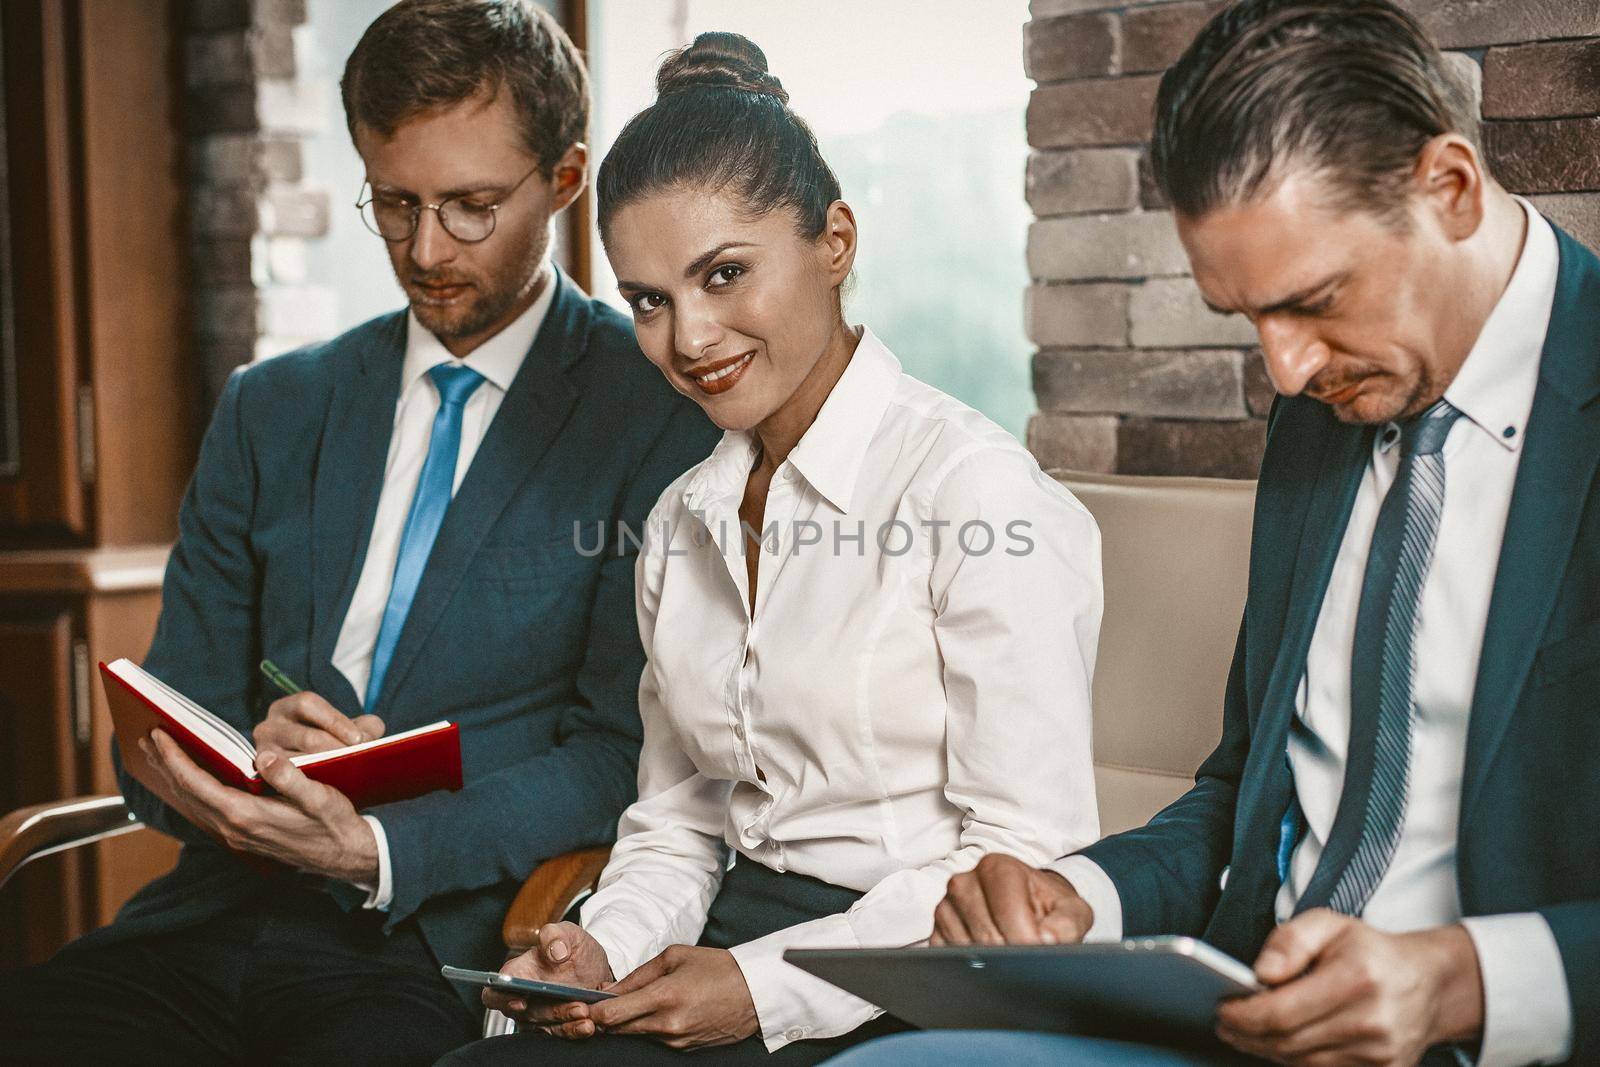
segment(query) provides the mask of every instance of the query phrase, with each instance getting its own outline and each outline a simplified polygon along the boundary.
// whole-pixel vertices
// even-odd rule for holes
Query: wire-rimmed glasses
[[[455,239],[464,243],[476,243],[487,239],[495,230],[499,208],[538,170],[537,164],[505,192],[497,203],[486,204],[472,198],[475,194],[464,194],[448,198],[436,203],[417,203],[412,199],[373,192],[355,204],[366,228],[387,242],[396,243],[408,240],[417,232],[423,210],[434,210],[442,227]],[[370,191],[369,183],[363,182],[363,191]]]

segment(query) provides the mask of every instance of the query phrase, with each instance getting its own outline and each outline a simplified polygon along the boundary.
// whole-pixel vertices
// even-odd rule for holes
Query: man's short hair
[[[1402,226],[1416,159],[1431,138],[1452,131],[1478,145],[1478,123],[1471,94],[1448,67],[1440,50],[1411,16],[1387,0],[1240,0],[1214,17],[1160,83],[1151,161],[1158,185],[1177,213],[1198,218],[1219,207],[1248,202],[1291,166],[1321,177],[1336,209],[1367,211]]]
[[[568,147],[585,139],[589,112],[588,75],[578,50],[556,21],[530,0],[401,0],[369,25],[348,60],[341,83],[342,98],[352,139],[361,125],[388,137],[403,123],[426,112],[508,90],[517,111],[525,142],[547,179]]]

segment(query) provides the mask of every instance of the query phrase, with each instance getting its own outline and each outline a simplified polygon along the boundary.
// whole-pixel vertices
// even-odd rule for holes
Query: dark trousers
[[[70,944],[52,959],[34,967],[0,973],[0,1064],[310,1064],[355,1067],[365,1064],[427,1064],[481,1033],[481,1022],[439,975],[438,965],[420,935],[407,923],[388,936],[381,932],[382,917],[373,912],[344,913],[325,892],[287,885],[281,892],[190,929],[105,944]]]
[[[534,1031],[480,1041],[461,1049],[441,1060],[438,1067],[509,1067],[514,1064],[610,1067],[689,1063],[711,1067],[740,1064],[764,1064],[784,1067],[817,1064],[863,1041],[909,1029],[906,1025],[885,1015],[839,1037],[792,1042],[775,1053],[768,1053],[759,1034],[732,1045],[680,1052],[649,1038],[629,1035],[602,1035],[582,1041],[569,1041]],[[726,949],[787,927],[846,910],[862,894],[798,874],[779,874],[753,860],[741,859],[727,874],[712,906],[699,945]]]

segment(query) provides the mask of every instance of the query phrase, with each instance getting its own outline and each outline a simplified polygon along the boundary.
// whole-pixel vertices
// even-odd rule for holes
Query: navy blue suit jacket
[[[1572,1000],[1575,1062],[1600,1062],[1600,737],[1600,305],[1600,259],[1559,230],[1560,263],[1553,313],[1496,575],[1470,721],[1458,835],[1460,901],[1466,916],[1535,911],[1546,917],[1560,947]],[[1120,892],[1127,936],[1178,932],[1202,937],[1238,958],[1252,961],[1274,924],[1279,828],[1293,789],[1285,757],[1288,731],[1313,629],[1372,444],[1373,429],[1343,425],[1317,401],[1297,397],[1277,404],[1270,427],[1255,511],[1246,606],[1227,691],[1222,742],[1199,770],[1195,787],[1142,828],[1108,838],[1083,853],[1107,871]]]
[[[719,435],[697,406],[671,389],[638,350],[629,321],[558,275],[552,306],[446,515],[373,713],[394,733],[447,717],[459,723],[466,787],[372,809],[386,830],[395,876],[388,926],[413,918],[441,961],[493,968],[504,956],[497,937],[504,913],[521,880],[546,857],[612,839],[620,812],[633,799],[640,728],[636,694],[643,662],[633,603],[635,543],[619,533],[619,522],[638,530],[665,485],[708,453]],[[407,319],[397,311],[327,342],[236,371],[221,396],[181,510],[180,533],[164,579],[162,616],[144,667],[248,733],[278,693],[263,684],[256,665],[264,656],[346,713],[360,713],[358,696],[330,661],[361,569],[380,492],[400,386]],[[123,794],[143,821],[187,842],[176,870],[141,891],[99,937],[112,939],[193,925],[270,891],[267,882],[118,769]]]

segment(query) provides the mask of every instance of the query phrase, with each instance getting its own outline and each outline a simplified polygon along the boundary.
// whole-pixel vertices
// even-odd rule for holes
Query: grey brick
[[[197,332],[204,338],[223,338],[244,339],[252,343],[258,332],[256,290],[248,285],[199,285],[194,290]]]
[[[1265,442],[1265,421],[1260,419],[1234,421],[1156,420],[1134,418],[1125,420],[1118,426],[1117,469],[1119,473],[1143,475],[1175,475],[1251,479],[1256,478]]]
[[[1119,17],[1109,12],[1034,20],[1024,26],[1024,69],[1027,76],[1040,83],[1080,78],[1112,75],[1120,72],[1121,24]]]
[[[1259,339],[1251,323],[1242,316],[1218,316],[1206,307],[1193,280],[1185,278],[1152,280],[1134,289],[1130,299],[1131,340],[1135,347],[1160,348],[1223,347],[1245,347],[1255,345]]]
[[[206,33],[192,34],[185,39],[185,81],[188,88],[195,89],[218,85],[235,85],[250,83],[255,75],[254,52],[252,46],[252,32],[246,28]]]
[[[256,232],[259,217],[255,194],[250,186],[244,184],[200,185],[190,189],[190,214],[192,231],[197,235],[211,237],[249,237]]]
[[[1137,151],[1125,148],[1034,152],[1028,160],[1026,184],[1028,201],[1037,216],[1046,216],[1133,209],[1138,204]]]
[[[1125,284],[1035,284],[1028,289],[1025,302],[1025,319],[1029,338],[1039,346],[1115,348],[1127,345],[1129,292],[1131,287]]]
[[[1406,0],[1405,6],[1414,13],[1443,48],[1458,48],[1562,38],[1600,35],[1600,0]]]
[[[1031,416],[1026,430],[1027,446],[1045,470],[1069,470],[1107,473],[1116,470],[1118,418],[1103,416],[1079,416],[1040,412]]]
[[[1036,148],[1138,145],[1149,139],[1152,127],[1153,108],[1159,77],[1149,76],[1090,79],[1046,86],[1036,89],[1030,96],[1026,117],[1028,143]]]
[[[1027,260],[1031,277],[1049,280],[1128,279],[1186,274],[1190,267],[1169,213],[1138,213],[1065,217],[1037,221],[1030,226],[1027,248]]]
[[[1033,360],[1033,383],[1041,410],[1080,414],[1109,414],[1206,419],[1241,419],[1248,416],[1244,390],[1244,353],[1234,350],[1205,349],[1192,351],[1152,350],[1043,350]]]
[[[329,227],[329,196],[326,190],[305,188],[287,184],[274,184],[265,193],[260,212],[260,231],[270,236],[311,237],[325,236]]]

